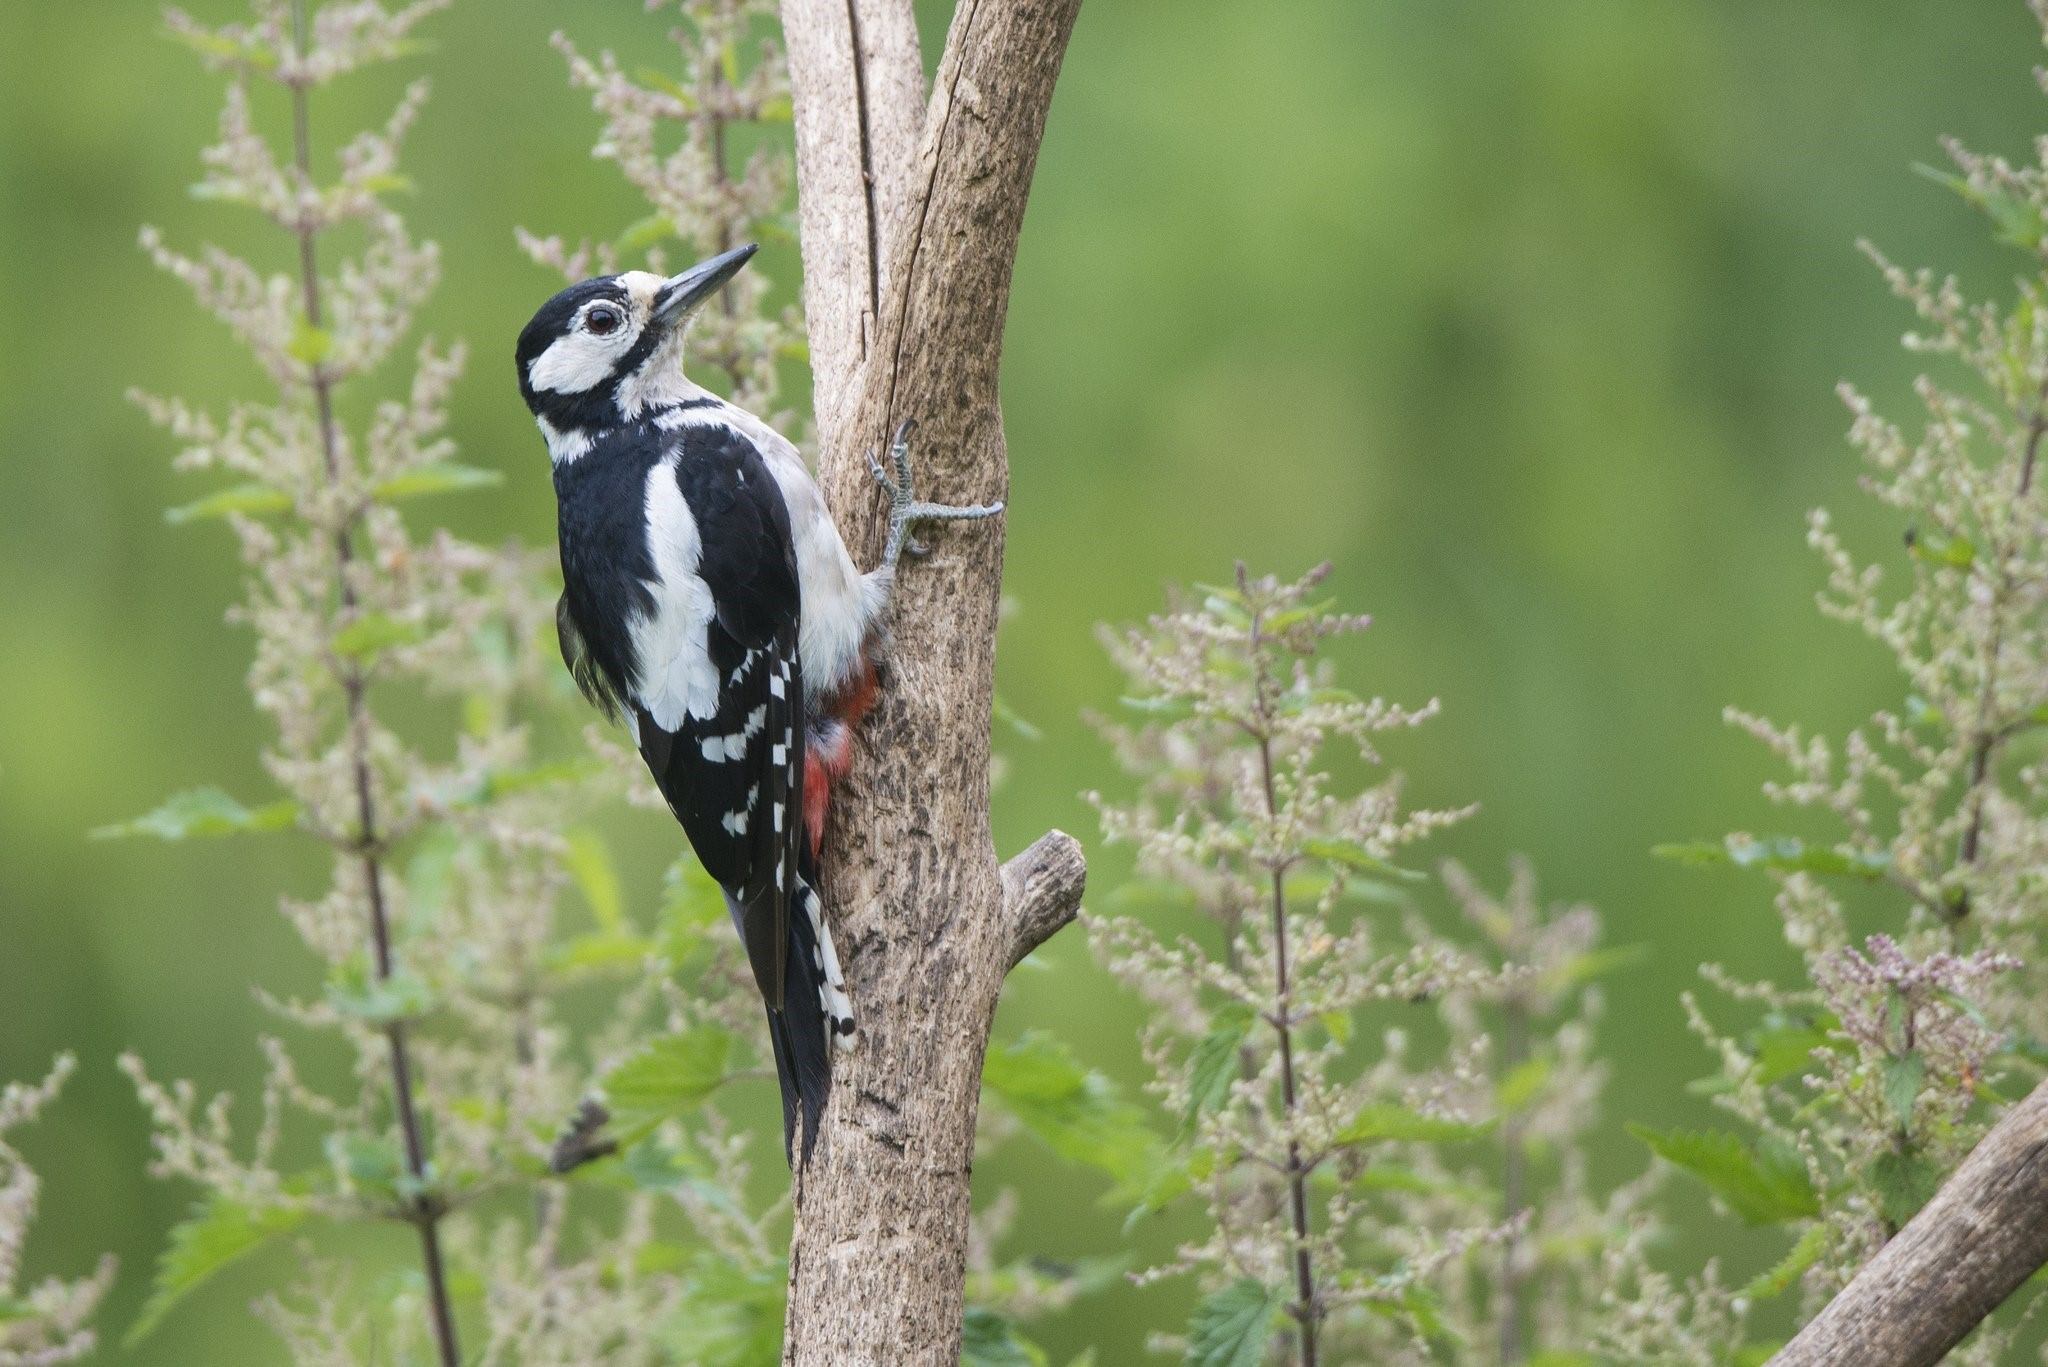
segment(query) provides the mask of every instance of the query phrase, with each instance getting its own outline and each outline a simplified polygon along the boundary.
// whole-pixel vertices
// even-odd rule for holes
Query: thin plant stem
[[[419,1235],[433,1326],[441,1367],[458,1367],[461,1361],[439,1237],[439,1221],[445,1208],[429,1194],[427,1158],[415,1102],[411,1061],[404,1021],[395,1019],[383,1028],[389,1044],[395,1108],[403,1138],[407,1168],[417,1194],[409,1202],[407,1214]],[[359,827],[355,843],[368,900],[377,981],[392,978],[394,963],[380,831],[370,760],[370,726],[364,674],[360,665],[348,660],[338,668],[345,701],[347,736]],[[331,482],[341,478],[341,459],[333,403],[334,377],[316,360],[309,368],[325,470]],[[323,317],[316,251],[316,225],[303,213],[296,226],[303,306],[309,328],[320,329]],[[294,160],[303,190],[312,187],[308,87],[302,76],[290,82],[294,138]],[[350,510],[333,531],[341,608],[346,616],[355,610],[353,527],[360,513]],[[302,63],[308,54],[306,0],[292,0],[294,46]]]
[[[1509,1114],[1503,1122],[1502,1199],[1505,1230],[1501,1244],[1499,1350],[1502,1367],[1514,1367],[1527,1359],[1523,1295],[1524,1276],[1520,1267],[1519,1222],[1529,1207],[1528,1184],[1528,1154],[1522,1116]],[[1502,1055],[1503,1076],[1512,1076],[1530,1056],[1530,1008],[1521,991],[1510,991],[1503,1012]],[[1515,954],[1521,954],[1524,946],[1516,945]]]
[[[1985,670],[1978,714],[1978,732],[1971,755],[1970,775],[1963,799],[1971,814],[1958,847],[1958,867],[1972,866],[1979,860],[1989,778],[1998,748],[2009,731],[1994,716],[2005,623],[2004,612],[2010,592],[2004,547],[1994,547],[1991,562],[1994,581],[1990,607],[1993,617],[1987,646]],[[2027,435],[2015,497],[2022,501],[2029,497],[2044,435],[2048,435],[2048,374],[2044,374],[2027,427]],[[1958,892],[1945,910],[1952,925],[1967,917],[1971,905],[1967,889]]]
[[[1275,957],[1275,1010],[1271,1019],[1278,1035],[1283,1103],[1288,1126],[1287,1169],[1293,1231],[1296,1302],[1292,1309],[1298,1328],[1300,1367],[1318,1367],[1317,1322],[1319,1311],[1310,1245],[1307,1190],[1308,1174],[1293,1127],[1298,1100],[1293,1050],[1288,948],[1288,913],[1285,889],[1286,862],[1276,861],[1271,870],[1271,910]],[[1262,782],[1269,821],[1277,825],[1279,816],[1266,693],[1266,675],[1257,658],[1262,643],[1260,613],[1254,610],[1250,631],[1250,646],[1254,659],[1254,705],[1259,724],[1258,740]]]

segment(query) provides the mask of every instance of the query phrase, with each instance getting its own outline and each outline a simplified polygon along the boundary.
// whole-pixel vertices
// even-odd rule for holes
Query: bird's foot
[[[891,500],[889,532],[883,556],[883,567],[893,568],[905,553],[917,559],[927,553],[927,548],[908,533],[911,527],[918,522],[985,519],[1003,511],[1003,504],[956,506],[921,501],[916,499],[909,450],[909,437],[915,421],[907,418],[896,429],[888,449],[888,468],[871,449],[866,457],[871,474]]]

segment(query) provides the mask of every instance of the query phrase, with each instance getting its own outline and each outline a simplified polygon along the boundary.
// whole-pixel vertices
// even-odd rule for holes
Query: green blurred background
[[[1116,780],[1078,714],[1118,693],[1091,626],[1152,610],[1166,582],[1335,560],[1337,593],[1378,622],[1342,659],[1355,688],[1445,703],[1444,719],[1395,748],[1421,802],[1483,802],[1482,816],[1438,845],[1497,878],[1509,851],[1535,855],[1550,893],[1597,902],[1616,941],[1650,949],[1609,991],[1610,1108],[1596,1144],[1600,1174],[1619,1181],[1643,1161],[1620,1123],[1704,1121],[1681,1082],[1707,1069],[1675,1001],[1707,957],[1749,974],[1791,970],[1763,885],[1655,864],[1650,844],[1770,821],[1755,790],[1767,763],[1717,719],[1728,701],[1838,729],[1897,691],[1877,653],[1815,615],[1801,515],[1826,500],[1879,552],[1897,532],[1859,508],[1833,383],[1852,376],[1902,410],[1904,314],[1851,245],[1859,234],[1996,290],[2015,268],[1954,198],[1908,172],[1944,132],[2015,154],[2041,125],[2034,28],[2019,0],[1285,0],[1090,0],[1075,35],[1046,139],[1016,275],[1004,388],[1015,475],[1001,691],[1045,738],[1012,740],[996,825],[1007,850],[1051,824],[1092,832],[1079,791]],[[211,401],[258,386],[221,331],[136,250],[137,225],[157,222],[177,244],[259,242],[233,212],[186,197],[220,92],[141,3],[9,1],[0,12],[0,1077],[31,1077],[64,1048],[85,1064],[59,1108],[23,1140],[48,1179],[30,1270],[75,1273],[109,1247],[125,1267],[105,1322],[115,1338],[138,1306],[149,1264],[192,1193],[147,1179],[143,1119],[111,1059],[138,1046],[158,1071],[249,1091],[258,1064],[251,982],[303,988],[312,971],[273,909],[279,890],[314,888],[317,865],[291,842],[96,845],[85,833],[203,781],[258,797],[261,729],[241,687],[249,640],[221,620],[238,578],[223,531],[166,526],[160,510],[201,491],[168,471],[166,444],[120,396],[130,384]],[[515,250],[511,227],[607,236],[644,211],[611,167],[588,160],[597,124],[545,40],[558,25],[637,64],[666,61],[669,18],[631,4],[464,0],[429,25],[435,54],[343,85],[315,113],[330,134],[379,117],[401,81],[427,70],[435,95],[408,148],[412,224],[444,246],[446,276],[425,325],[474,348],[453,416],[464,459],[510,476],[485,495],[419,507],[478,536],[552,534],[545,458],[510,382],[510,340],[551,281]],[[1007,997],[998,1033],[1052,1025],[1093,1062],[1135,1083],[1137,1012],[1069,933]],[[980,1168],[981,1190],[1025,1189],[1019,1243],[1055,1257],[1118,1248],[1120,1221],[1084,1179],[1017,1142]],[[239,1312],[267,1277],[260,1265],[226,1275],[132,1358],[158,1364],[274,1361],[275,1342]],[[1035,1331],[1061,1361],[1088,1342],[1120,1364],[1187,1298],[1170,1288],[1104,1296]],[[1674,1267],[1724,1252],[1738,1277],[1777,1251],[1678,1191]],[[643,905],[671,836],[649,821],[624,832]],[[1097,854],[1096,888],[1114,885],[1120,860]],[[200,0],[201,19],[235,18],[229,0]],[[399,1260],[403,1232],[369,1242]],[[788,248],[763,265],[793,281]]]

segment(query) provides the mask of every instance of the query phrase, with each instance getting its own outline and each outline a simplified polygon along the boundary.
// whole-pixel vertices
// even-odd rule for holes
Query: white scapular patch
[[[675,731],[687,717],[706,719],[716,714],[720,691],[719,675],[707,651],[707,628],[715,610],[709,586],[696,574],[701,548],[699,531],[682,495],[671,456],[649,470],[645,495],[646,534],[655,576],[650,583],[652,610],[634,620],[630,628],[636,663],[636,698],[662,730]]]
[[[887,575],[861,575],[855,567],[809,469],[792,443],[754,415],[722,401],[666,412],[656,421],[675,428],[696,424],[730,426],[754,443],[784,497],[797,560],[803,609],[799,650],[809,685],[821,696],[827,696],[851,679],[861,666],[863,644],[888,599]]]

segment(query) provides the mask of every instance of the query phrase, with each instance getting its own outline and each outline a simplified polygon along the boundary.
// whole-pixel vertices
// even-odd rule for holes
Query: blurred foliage
[[[1799,541],[1804,509],[1827,500],[1868,546],[1880,524],[1841,496],[1853,470],[1831,385],[1851,374],[1880,401],[1902,394],[1913,365],[1892,344],[1908,320],[1850,244],[1868,235],[1901,260],[1950,262],[1981,293],[2013,268],[1950,193],[1904,174],[1945,133],[2013,153],[2039,124],[2034,35],[2022,6],[1865,0],[1470,3],[1115,4],[1084,8],[1047,136],[1018,268],[1004,389],[1015,472],[1002,695],[1044,738],[1013,741],[996,820],[1005,849],[1050,824],[1089,829],[1078,793],[1112,771],[1078,714],[1117,695],[1090,626],[1149,611],[1163,581],[1214,578],[1235,555],[1286,572],[1334,559],[1333,592],[1379,620],[1347,675],[1372,692],[1444,699],[1414,796],[1487,804],[1444,848],[1484,868],[1516,848],[1605,913],[1612,942],[1650,949],[1609,983],[1610,1122],[1594,1152],[1612,1179],[1641,1162],[1622,1117],[1670,1132],[1709,1125],[1708,1106],[1672,1084],[1698,1057],[1674,998],[1707,956],[1746,976],[1788,972],[1796,961],[1754,889],[1647,859],[1650,844],[1738,824],[1769,761],[1719,723],[1726,701],[1841,731],[1894,691],[1879,655],[1810,610],[1819,574]],[[315,886],[317,859],[286,844],[95,845],[88,834],[202,783],[258,794],[261,726],[242,689],[247,640],[220,620],[236,578],[215,522],[166,523],[162,510],[192,497],[121,390],[246,391],[256,376],[134,247],[137,224],[259,252],[182,194],[214,129],[214,93],[135,1],[0,8],[0,422],[12,437],[0,476],[0,992],[10,1006],[0,1077],[34,1077],[65,1047],[81,1070],[21,1146],[47,1179],[29,1273],[79,1275],[110,1247],[125,1266],[104,1319],[116,1339],[147,1296],[146,1269],[188,1197],[144,1176],[144,1121],[111,1058],[144,1042],[162,1069],[253,1089],[254,980],[311,991],[312,973],[273,910],[275,888]],[[553,514],[544,458],[502,358],[551,278],[517,252],[511,224],[630,224],[645,213],[633,191],[588,155],[596,125],[546,41],[562,6],[499,0],[458,6],[435,27],[434,92],[409,145],[409,219],[443,246],[445,274],[425,326],[477,348],[452,413],[463,458],[504,478],[434,511],[470,536],[546,538]],[[1079,941],[1055,941],[1011,987],[998,1037],[1050,1026],[1128,1091],[1140,1076],[1136,1002],[1111,990]],[[1030,1329],[1052,1360],[1133,1361],[1147,1323],[1187,1321],[1191,1293],[1113,1289]],[[1189,1230],[1078,1199],[1024,1203],[1013,1237],[1053,1256],[1168,1247]],[[131,1361],[272,1361],[267,1331],[238,1315],[172,1318]],[[1733,1236],[1701,1197],[1679,1213],[1678,1266],[1720,1251],[1737,1280],[1769,1272],[1783,1241]],[[618,832],[620,888],[644,925],[676,836],[653,814]],[[623,2],[575,9],[578,40],[659,54],[668,19]],[[1066,1190],[1061,1161],[1021,1143],[994,1151],[976,1174],[989,1189]],[[332,128],[380,117],[399,87],[374,75],[337,88]],[[404,1231],[375,1231],[340,1251],[404,1265]],[[239,1304],[266,1278],[238,1264],[205,1293]],[[793,246],[769,244],[771,275],[794,281]],[[1116,857],[1096,854],[1098,889],[1122,882]],[[233,18],[234,0],[204,0],[199,19]],[[775,1102],[760,1089],[764,1160]],[[946,16],[924,4],[930,52]]]

